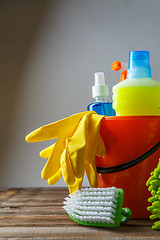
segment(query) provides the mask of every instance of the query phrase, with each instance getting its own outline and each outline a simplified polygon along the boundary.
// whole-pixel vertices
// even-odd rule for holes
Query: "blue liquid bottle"
[[[113,108],[112,107],[112,103],[108,101],[109,91],[108,92],[108,87],[105,83],[105,79],[104,74],[103,72],[98,72],[96,73],[95,74],[95,84],[92,88],[92,96],[94,100],[94,102],[89,105],[88,104],[87,110],[90,111],[94,111],[98,114],[101,115],[110,116],[114,116],[115,114],[115,112]]]

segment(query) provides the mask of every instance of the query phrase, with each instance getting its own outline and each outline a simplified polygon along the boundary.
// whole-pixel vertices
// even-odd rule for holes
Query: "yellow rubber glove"
[[[79,123],[77,127],[77,129],[74,134],[69,140],[68,138],[68,148],[69,156],[72,167],[73,172],[76,178],[76,180],[74,184],[73,185],[69,185],[69,191],[71,192],[81,188],[85,170],[86,170],[87,176],[91,187],[96,187],[98,186],[97,177],[97,173],[94,158],[95,160],[95,155],[102,156],[105,154],[105,146],[103,142],[102,138],[99,133],[99,129],[101,121],[103,117],[94,113],[90,114],[86,114]]]
[[[102,139],[99,133],[99,129],[101,120],[104,116],[98,115],[94,112],[89,111],[73,115],[68,118],[59,121],[42,127],[36,130],[31,133],[26,137],[26,141],[30,142],[34,142],[53,139],[58,137],[57,142],[49,147],[40,152],[40,156],[44,158],[49,158],[42,172],[42,178],[47,180],[48,178],[48,183],[52,185],[56,183],[61,177],[63,175],[64,180],[69,186],[69,191],[71,192],[81,188],[84,174],[86,169],[87,176],[92,187],[97,187],[97,178],[96,169],[94,161],[95,155],[102,156],[105,154],[105,147]]]
[[[87,176],[88,179],[91,187],[96,187],[98,186],[97,181],[97,173],[95,163],[94,161],[93,164],[85,164],[85,168]],[[105,147],[101,136],[99,133],[99,136],[97,148],[96,155],[100,157],[105,155]],[[81,189],[82,184],[83,180],[83,178],[75,178],[75,183],[72,185],[70,185],[68,186],[69,190],[70,193],[75,192],[76,192],[77,189]],[[62,176],[62,172],[60,168],[59,171],[54,175],[50,178],[48,179],[48,183],[49,185],[53,185],[59,181]],[[53,148],[55,144],[52,145],[45,149],[40,152],[40,156],[43,158],[48,158],[51,153]]]
[[[40,157],[44,158],[45,159],[50,157],[48,156],[50,156],[52,152],[54,147],[55,147],[55,143],[51,145],[40,152]]]
[[[58,139],[54,146],[46,164],[43,170],[42,171],[41,175],[44,180],[46,180],[53,176],[60,168],[60,158],[62,153],[63,153],[65,146],[65,142],[66,138],[71,137],[75,131],[78,124],[81,119],[86,113],[87,112],[82,112],[56,122],[41,127],[32,132],[26,136],[26,141],[29,142],[36,142],[54,139],[58,137]]]
[[[99,136],[97,148],[96,155],[100,157],[105,155],[105,147],[104,143],[100,134],[99,135]],[[50,156],[53,149],[55,145],[55,143],[53,144],[48,147],[44,149],[40,152],[40,157],[44,158],[45,159],[50,157],[48,156]]]
[[[62,176],[62,174],[61,167],[52,177],[48,179],[48,183],[49,185],[53,185],[57,183],[60,179]]]
[[[72,166],[73,172],[76,177],[79,178],[83,177],[84,173],[85,160],[86,146],[88,136],[88,119],[92,113],[86,113],[86,115],[84,115],[82,119],[79,123],[77,127],[77,129],[71,138],[68,139],[68,149],[70,157],[70,161]]]
[[[68,188],[70,193],[76,192],[76,191],[81,189],[83,180],[83,178],[76,178],[76,180],[74,184],[73,185],[69,185]]]

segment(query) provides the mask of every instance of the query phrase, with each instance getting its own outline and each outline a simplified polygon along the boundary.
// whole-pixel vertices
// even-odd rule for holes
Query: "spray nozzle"
[[[108,87],[105,83],[105,77],[103,72],[98,72],[96,73],[95,74],[95,84],[96,85],[92,86],[92,97],[94,98],[103,96],[101,97],[107,97],[109,96],[109,92]]]
[[[95,85],[105,85],[105,77],[103,72],[98,72],[94,74],[95,76]]]
[[[112,70],[116,71],[120,71],[121,73],[120,82],[126,79],[127,77],[127,70],[128,64],[123,62],[117,61],[116,61],[112,63]]]

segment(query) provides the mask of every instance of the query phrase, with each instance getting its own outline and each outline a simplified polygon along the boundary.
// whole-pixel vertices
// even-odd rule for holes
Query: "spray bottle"
[[[94,102],[89,105],[88,104],[87,110],[90,111],[94,111],[98,114],[101,115],[110,116],[114,116],[115,114],[115,112],[112,107],[112,103],[108,101],[109,93],[108,87],[105,83],[105,79],[104,74],[103,72],[99,72],[95,73],[95,84],[96,85],[92,86],[92,96],[94,100]]]
[[[149,51],[133,51],[129,53],[129,59],[127,71],[127,79],[122,81],[114,86],[112,87],[113,95],[113,107],[116,112],[116,116],[130,116],[141,115],[160,116],[160,83],[157,81],[151,78],[151,69],[149,59]]]

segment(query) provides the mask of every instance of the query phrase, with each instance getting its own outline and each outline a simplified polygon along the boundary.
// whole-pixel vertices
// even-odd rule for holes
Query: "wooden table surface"
[[[102,228],[81,226],[75,222],[66,214],[62,208],[64,199],[68,194],[68,190],[65,188],[23,188],[18,189],[0,189],[0,239],[10,239],[8,238],[17,239],[66,239],[117,239],[115,240],[124,239],[128,240],[135,239],[160,239],[160,231],[152,231],[151,226],[153,223],[149,220],[131,220],[126,224],[118,228]]]

